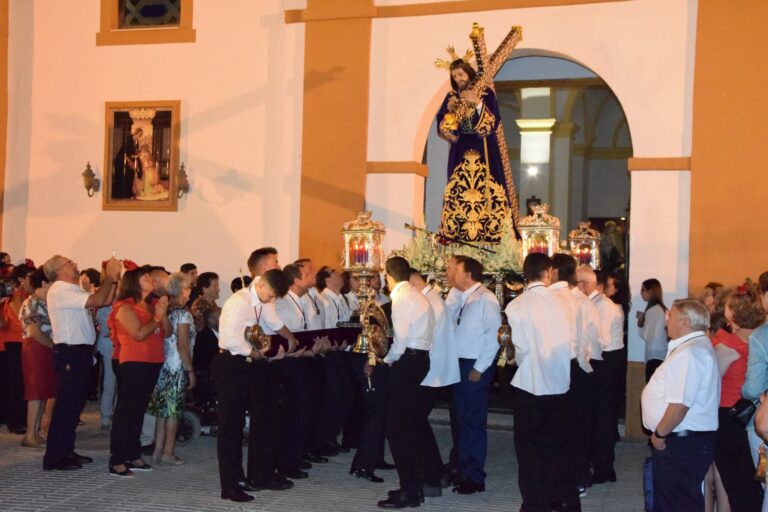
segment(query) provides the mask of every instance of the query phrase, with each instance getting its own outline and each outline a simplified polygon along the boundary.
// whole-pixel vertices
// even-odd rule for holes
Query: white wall
[[[373,21],[368,159],[372,161],[420,160],[432,118],[448,89],[448,73],[433,67],[435,57],[445,58],[444,49],[447,44],[455,45],[459,54],[470,46],[468,35],[475,20],[484,26],[489,50],[493,51],[513,24],[524,27],[521,48],[538,49],[561,54],[588,67],[605,80],[615,93],[625,110],[632,134],[635,157],[690,155],[690,143],[696,4],[695,0],[636,0],[623,2],[517,9],[403,18],[377,19]]]
[[[285,25],[282,0],[228,0],[225,9],[218,0],[196,0],[194,14],[197,42],[184,44],[96,47],[95,35],[99,28],[99,3],[92,0],[44,1],[10,0],[9,124],[3,247],[15,260],[28,255],[40,264],[54,252],[69,255],[83,267],[96,265],[115,249],[120,257],[165,265],[175,270],[183,262],[194,261],[201,270],[216,270],[225,280],[234,277],[252,249],[264,245],[276,245],[284,262],[297,257],[304,37],[304,24]],[[88,160],[100,177],[104,160],[104,105],[105,101],[154,100],[181,99],[181,156],[191,181],[192,193],[179,202],[179,212],[101,212],[101,193],[88,199],[79,176]]]

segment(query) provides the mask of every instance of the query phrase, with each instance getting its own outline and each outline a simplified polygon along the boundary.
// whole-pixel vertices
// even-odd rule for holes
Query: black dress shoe
[[[292,480],[305,479],[309,477],[309,475],[307,472],[300,470],[286,470],[284,471],[279,471],[279,475],[280,474]]]
[[[337,452],[342,453],[349,453],[350,451],[350,447],[343,445],[339,444],[338,442],[334,441],[332,444],[332,446]]]
[[[485,486],[486,485],[469,481],[464,481],[453,488],[451,491],[460,494],[472,494],[485,491]]]
[[[222,499],[230,500],[236,502],[248,502],[254,500],[253,496],[246,493],[240,488],[234,490],[220,493]]]
[[[301,470],[307,470],[312,469],[313,465],[309,462],[305,460],[302,460],[300,467]]]
[[[56,470],[66,471],[69,470],[75,470],[82,469],[82,464],[76,461],[68,459],[64,459],[64,460],[57,463],[51,464],[43,464],[43,469],[47,471]]]
[[[137,465],[132,462],[128,462],[126,463],[126,467],[134,471],[139,471],[148,472],[153,470],[153,467],[149,464],[145,462],[142,459],[142,464]]]
[[[374,483],[383,483],[384,479],[375,475],[373,471],[368,470],[364,469],[350,469],[350,475],[353,475],[358,478],[362,478]]]
[[[409,494],[399,491],[397,493],[391,496],[386,500],[379,501],[377,504],[378,508],[397,509],[419,507],[423,501],[423,498],[418,494]]]
[[[254,492],[258,490],[253,486],[252,486],[250,482],[246,480],[242,480],[237,482],[237,484],[238,488],[246,492]]]
[[[326,457],[316,454],[313,453],[305,455],[304,459],[312,463],[328,463],[329,459]]]
[[[616,479],[616,474],[614,470],[608,471],[610,472],[599,474],[596,472],[592,478],[592,484],[600,484],[610,482],[616,482],[617,478]]]
[[[110,465],[109,468],[109,473],[111,476],[122,477],[133,477],[134,475],[127,466],[124,466],[124,469],[121,471],[116,470],[115,467]]]
[[[333,457],[338,455],[341,450],[338,449],[331,445],[328,445],[316,450],[315,455],[326,457]]]
[[[69,454],[68,458],[75,460],[82,464],[88,463],[92,463],[93,459],[90,457],[78,454],[74,451]]]
[[[396,469],[396,465],[395,464],[391,464],[383,460],[379,462],[378,462],[376,466],[376,469],[385,470],[392,470]]]
[[[294,487],[294,482],[283,477],[276,476],[271,479],[263,482],[256,482],[252,480],[247,481],[254,491],[268,490],[277,491],[282,491],[290,489]]]

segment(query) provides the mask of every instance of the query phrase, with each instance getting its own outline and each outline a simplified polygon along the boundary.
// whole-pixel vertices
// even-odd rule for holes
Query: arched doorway
[[[531,49],[517,52],[514,58],[508,60],[495,77],[496,91],[522,215],[527,215],[526,207],[534,202],[549,203],[551,212],[561,220],[563,238],[583,220],[590,220],[594,227],[605,233],[603,247],[605,266],[608,270],[626,271],[630,183],[627,171],[627,159],[632,156],[632,142],[626,116],[618,100],[608,85],[590,69],[562,55]],[[443,190],[447,179],[448,143],[437,137],[434,121],[424,150],[424,160],[430,171],[425,188],[425,219],[428,229],[435,231],[439,229]]]

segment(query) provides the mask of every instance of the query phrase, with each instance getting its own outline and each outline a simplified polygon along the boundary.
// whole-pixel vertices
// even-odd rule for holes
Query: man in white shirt
[[[43,269],[47,279],[52,283],[48,291],[47,304],[51,323],[54,346],[54,357],[58,378],[57,398],[49,428],[46,450],[43,460],[43,470],[63,470],[80,469],[83,462],[92,462],[91,458],[78,455],[74,451],[77,424],[86,396],[96,333],[89,308],[97,308],[110,304],[114,298],[117,282],[123,265],[113,257],[106,262],[104,279],[100,288],[93,294],[83,291],[79,285],[79,273],[76,262],[57,254],[45,262]]]
[[[527,256],[523,265],[523,272],[528,283],[523,293],[508,304],[505,311],[512,331],[518,368],[513,379],[515,424],[514,439],[519,466],[518,481],[523,500],[522,510],[552,510],[553,503],[562,511],[581,510],[575,483],[568,480],[570,459],[567,436],[572,425],[572,415],[566,395],[571,385],[571,361],[575,334],[573,312],[567,308],[559,293],[548,288],[552,279],[552,261],[546,254],[532,253]]]
[[[419,442],[422,452],[422,470],[424,478],[424,485],[423,489],[425,497],[434,497],[442,495],[441,482],[443,475],[443,465],[439,448],[429,421],[429,416],[439,397],[450,386],[460,381],[459,363],[454,340],[453,327],[443,300],[438,291],[428,284],[423,276],[416,269],[411,269],[409,281],[412,287],[421,293],[428,299],[435,317],[435,325],[432,348],[430,352],[430,365],[429,372],[422,382],[419,391],[418,409],[419,427]]]
[[[676,300],[669,311],[667,329],[670,339],[666,360],[657,369],[644,389],[641,398],[643,424],[651,432],[654,502],[654,512],[704,510],[704,497],[702,493],[702,481],[713,460],[715,437],[718,426],[718,410],[721,382],[716,354],[706,333],[709,327],[709,312],[702,303],[693,299]]]
[[[294,264],[301,268],[303,273],[304,285],[307,290],[306,294],[301,297],[305,304],[304,309],[307,315],[307,330],[320,330],[325,328],[325,314],[323,308],[323,304],[319,296],[320,293],[317,288],[317,271],[312,261],[306,257],[295,261]]]
[[[603,293],[607,277],[602,272],[599,280],[594,270],[587,266],[577,268],[577,278],[580,289],[595,304],[600,322],[599,335],[603,361],[594,363],[595,374],[594,379],[594,424],[591,444],[593,452],[590,458],[593,466],[592,484],[598,484],[617,481],[614,467],[618,417],[623,386],[624,343],[623,338],[623,314],[621,308]]]
[[[273,269],[264,273],[258,281],[254,280],[249,287],[240,290],[228,298],[223,307],[220,318],[219,343],[220,352],[213,362],[212,369],[218,396],[218,425],[217,448],[222,498],[238,502],[252,501],[253,497],[243,491],[260,489],[283,490],[292,487],[292,482],[277,477],[275,473],[278,426],[274,421],[278,414],[275,397],[276,383],[271,380],[276,373],[268,370],[263,353],[253,348],[244,337],[245,328],[259,324],[266,334],[273,334],[276,327],[265,315],[266,307],[288,291],[284,275],[281,270]],[[248,461],[248,481],[242,481],[242,438],[246,404],[251,414]],[[279,328],[286,329],[281,323]]]
[[[323,300],[325,315],[325,329],[332,329],[337,327],[338,322],[346,322],[350,320],[351,312],[347,303],[342,296],[341,291],[344,283],[342,274],[338,270],[327,267],[322,267],[317,275],[317,281],[318,287],[321,291],[320,296]]]
[[[464,256],[452,256],[447,265],[446,278],[452,288],[445,303],[453,325],[461,378],[453,389],[459,432],[459,470],[462,481],[452,490],[463,495],[484,491],[486,474],[484,468],[487,451],[487,435],[488,391],[495,368],[493,362],[498,351],[497,334],[501,324],[500,307],[495,295],[482,284],[483,266],[478,260]]]
[[[434,331],[434,314],[428,299],[409,284],[410,265],[403,257],[391,257],[386,262],[387,281],[391,291],[393,331],[393,342],[383,362],[391,366],[386,428],[387,436],[400,481],[400,491],[377,503],[380,508],[401,508],[421,505],[423,478],[421,468],[422,455],[419,440],[417,415],[420,385],[429,371],[429,352],[432,347]]]

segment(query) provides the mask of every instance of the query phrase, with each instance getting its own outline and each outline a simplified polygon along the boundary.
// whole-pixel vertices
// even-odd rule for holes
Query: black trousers
[[[360,366],[367,358],[363,355],[357,354],[350,352],[342,353],[344,364],[347,370],[350,386],[349,394],[350,402],[349,410],[342,428],[342,445],[351,448],[358,448],[364,424],[364,403],[366,387],[360,384]]]
[[[419,411],[420,385],[429,371],[429,352],[425,351],[406,349],[405,353],[390,368],[386,426],[386,434],[400,481],[400,487],[403,492],[413,495],[421,491],[423,485],[422,466],[422,447],[420,443],[419,428],[421,421]]]
[[[161,370],[162,363],[126,362],[120,364],[120,382],[118,399],[113,418],[110,441],[110,465],[117,465],[136,460],[141,458],[141,444],[140,440],[144,415]]]
[[[280,365],[286,361],[279,361],[270,363],[265,361],[257,361],[249,365],[247,405],[250,419],[249,428],[249,439],[247,459],[247,476],[249,480],[258,483],[264,483],[274,478],[278,463],[280,435],[281,429],[279,397],[280,393],[279,374]]]
[[[234,491],[243,475],[242,458],[242,440],[245,423],[245,414],[249,391],[251,372],[250,364],[246,362],[245,358],[231,355],[228,351],[214,357],[212,364],[212,371],[218,393],[218,420],[217,453],[221,490],[225,492]]]
[[[6,342],[5,346],[6,360],[6,366],[2,369],[7,372],[7,411],[6,422],[10,431],[18,430],[26,426],[26,412],[27,404],[24,398],[24,389],[22,369],[22,342]]]
[[[592,376],[581,369],[576,359],[572,359],[570,368],[571,382],[569,391],[566,395],[567,415],[564,419],[567,437],[562,447],[562,455],[567,458],[564,468],[564,472],[556,490],[556,499],[572,504],[578,500],[577,486],[581,485],[585,486],[590,483],[591,476],[589,468],[589,442],[591,434],[591,414],[586,405],[593,398]]]
[[[593,453],[592,460],[595,478],[600,478],[614,472],[615,453],[614,449],[617,437],[618,414],[622,389],[623,350],[603,352],[603,362],[597,376],[594,398],[595,402],[595,410],[592,446]]]
[[[714,455],[714,461],[720,474],[732,511],[758,512],[762,509],[763,491],[761,484],[753,480],[755,468],[751,455],[746,429],[731,418],[728,412],[729,408],[721,407],[718,411],[719,426],[717,431]]]
[[[654,512],[699,512],[704,510],[704,497],[702,491],[702,481],[713,460],[715,440],[715,432],[698,435],[678,438],[665,438],[666,448],[662,451],[658,451],[652,448],[652,461],[654,504]],[[748,509],[733,508],[735,512]]]
[[[518,388],[514,388],[514,441],[518,462],[518,481],[523,500],[521,511],[530,512],[551,511],[551,502],[558,499],[556,485],[565,469],[566,459],[561,452],[565,443],[565,429],[567,425],[561,420],[568,416],[568,404],[565,395],[536,396]]]
[[[434,487],[439,485],[444,473],[439,447],[436,441],[433,430],[429,422],[429,416],[441,394],[445,388],[421,386],[419,388],[416,409],[417,422],[416,431],[421,454],[421,467],[424,483]]]
[[[352,469],[362,469],[374,471],[378,462],[383,460],[385,435],[385,428],[388,394],[389,366],[380,364],[375,366],[371,376],[372,390],[368,390],[368,382],[362,369],[367,358],[366,354],[349,354],[352,358],[352,366],[355,371],[355,384],[362,393],[363,415],[363,421],[358,446],[352,464]]]
[[[44,465],[54,465],[63,461],[74,449],[76,434],[76,429],[83,404],[86,398],[86,393],[92,356],[92,345],[78,345],[56,344],[54,348],[54,363],[58,378],[57,396],[49,428],[45,454],[43,459]]]
[[[318,419],[314,437],[313,448],[318,450],[335,442],[350,416],[351,411],[355,402],[352,381],[351,369],[346,359],[348,355],[346,352],[330,352],[317,361],[321,374],[319,379],[322,384]],[[357,428],[355,438],[355,446],[359,437],[359,428]],[[352,435],[351,429],[348,435]]]
[[[278,467],[285,471],[294,471],[300,469],[303,455],[308,451],[308,447],[316,429],[318,405],[317,396],[319,389],[314,364],[314,360],[302,357],[283,360],[277,363],[280,383],[283,389],[283,400],[281,417],[283,421],[283,427],[281,431],[280,448]]]
[[[657,359],[649,359],[645,365],[645,373],[646,383],[648,383],[655,371],[663,362],[663,360]]]

